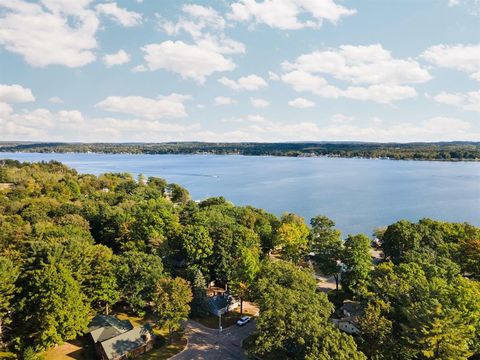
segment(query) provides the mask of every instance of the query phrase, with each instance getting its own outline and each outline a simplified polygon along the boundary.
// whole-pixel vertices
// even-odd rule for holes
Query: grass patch
[[[182,351],[187,345],[187,341],[185,337],[181,336],[176,336],[178,337],[174,337],[172,344],[166,344],[158,348],[155,348],[150,351],[146,353],[141,355],[138,359],[143,360],[164,360],[168,359],[178,353]]]
[[[49,349],[45,351],[40,354],[46,360],[70,360],[74,359],[79,360],[89,360],[95,358],[95,354],[93,346],[87,344],[83,338],[73,341],[67,342],[54,348]]]

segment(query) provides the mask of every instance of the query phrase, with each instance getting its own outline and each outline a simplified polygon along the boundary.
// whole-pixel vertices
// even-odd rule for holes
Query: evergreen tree
[[[207,284],[205,279],[200,269],[195,272],[194,278],[192,284],[192,289],[193,289],[192,293],[193,297],[191,305],[191,311],[192,315],[197,317],[201,317],[205,316],[208,312],[207,293]]]

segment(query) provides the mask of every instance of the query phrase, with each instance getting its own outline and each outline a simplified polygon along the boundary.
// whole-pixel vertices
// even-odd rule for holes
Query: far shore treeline
[[[424,219],[414,223],[403,220],[375,231],[376,241],[368,234],[342,236],[330,219],[320,215],[306,221],[298,215],[287,213],[280,217],[249,206],[236,206],[222,197],[209,198],[200,202],[192,201],[186,189],[156,177],[135,179],[128,173],[113,173],[98,175],[80,174],[58,162],[24,163],[11,160],[0,160],[0,358],[39,360],[44,350],[84,335],[90,319],[97,313],[125,312],[147,318],[157,330],[168,329],[168,338],[181,335],[182,320],[208,318],[207,283],[227,288],[236,299],[256,304],[259,309],[255,332],[243,343],[251,358],[308,360],[325,359],[379,360],[452,359],[480,359],[480,229],[467,223],[453,223]],[[345,302],[356,304],[358,333],[355,337],[337,328],[332,319]],[[320,290],[316,278],[319,274],[337,279],[337,288],[325,293]],[[372,246],[382,255],[372,260]],[[93,145],[61,145],[86,148]]]
[[[352,142],[296,142],[274,143],[214,143],[192,142],[150,143],[45,143],[23,142],[0,142],[0,152],[36,152],[45,153],[56,152],[60,153],[75,152],[83,153],[88,152],[118,154],[215,154],[223,155],[230,154],[258,156],[289,156],[293,157],[316,156],[376,158],[402,160],[441,160],[445,161],[480,160],[480,142],[446,142],[424,143],[374,143]]]

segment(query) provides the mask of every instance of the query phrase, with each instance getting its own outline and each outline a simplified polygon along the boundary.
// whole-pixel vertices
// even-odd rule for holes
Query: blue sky
[[[266,0],[204,1],[128,0],[108,1],[78,0],[1,0],[0,5],[0,140],[111,142],[130,141],[282,141],[327,140],[398,141],[480,140],[480,0]]]

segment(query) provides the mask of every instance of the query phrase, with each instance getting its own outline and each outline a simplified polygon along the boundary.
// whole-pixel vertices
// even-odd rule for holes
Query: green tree
[[[368,281],[370,277],[370,273],[373,267],[370,252],[371,248],[370,244],[370,240],[366,235],[360,234],[355,236],[349,235],[344,244],[345,248],[343,252],[342,261],[344,265],[344,269],[341,280],[344,287],[353,294],[357,296],[365,295],[367,290]]]
[[[208,274],[211,257],[213,253],[213,248],[214,244],[213,240],[210,236],[208,230],[202,225],[197,226],[187,225],[182,233],[182,245],[189,265],[193,264],[199,267],[204,274]]]
[[[91,265],[92,270],[85,281],[86,294],[93,308],[103,308],[106,314],[108,316],[110,307],[118,301],[120,296],[118,289],[116,273],[113,262],[113,252],[109,248],[102,245],[95,245],[95,253],[92,260]]]
[[[168,330],[170,343],[171,342],[173,332],[178,330],[180,328],[182,320],[186,320],[190,311],[189,303],[192,301],[192,294],[189,282],[179,277],[172,279],[168,278],[160,279],[157,283],[154,298],[154,310],[158,318],[158,327],[166,327]]]
[[[0,349],[4,349],[5,345],[4,336],[9,328],[8,326],[11,324],[11,312],[14,310],[12,301],[16,291],[16,283],[19,273],[19,268],[13,264],[11,260],[0,255]]]
[[[140,312],[147,302],[152,300],[155,292],[155,287],[160,278],[164,277],[162,259],[156,255],[133,251],[129,251],[125,253],[114,257],[113,265],[120,293],[120,298],[128,303],[134,312]]]
[[[61,264],[45,264],[39,268],[28,272],[25,277],[26,283],[22,295],[24,305],[22,309],[23,326],[27,328],[27,338],[32,341],[37,350],[44,349],[67,340],[73,340],[87,329],[89,308],[86,299],[80,290],[80,286],[74,279],[70,271]]]
[[[303,256],[307,254],[308,248],[310,231],[304,222],[303,218],[300,217],[293,214],[287,214],[282,216],[281,223],[277,230],[274,243],[276,248],[280,250],[282,258],[295,262],[300,261]]]
[[[243,316],[243,301],[250,296],[250,290],[260,269],[260,262],[259,258],[260,250],[259,248],[250,248],[244,247],[239,251],[239,255],[234,264],[233,279],[230,285],[230,289],[233,295],[234,296],[240,299],[240,312]]]
[[[207,295],[207,284],[205,279],[200,269],[195,272],[192,284],[192,292],[193,298],[191,304],[191,311],[193,316],[201,317],[206,316],[208,312]]]
[[[334,358],[345,359],[349,358],[358,359],[366,359],[363,355],[357,351],[354,341],[347,335],[340,334],[328,320],[334,309],[325,294],[316,291],[316,282],[311,272],[297,267],[290,262],[276,261],[264,264],[258,280],[258,301],[260,308],[260,314],[256,324],[257,328],[257,333],[253,352],[261,356],[271,353],[275,353],[277,357],[293,359],[327,359]]]
[[[311,248],[315,255],[315,264],[322,274],[326,276],[334,276],[336,283],[336,290],[338,290],[340,267],[340,262],[342,258],[343,244],[340,231],[334,228],[336,223],[324,216],[318,216],[311,219],[312,232],[311,243]]]
[[[189,191],[177,184],[173,183],[167,186],[167,190],[168,190],[170,194],[170,198],[173,203],[179,203],[183,204],[187,203],[190,199],[190,196]]]
[[[386,257],[392,260],[396,264],[402,261],[406,252],[410,250],[416,250],[420,248],[421,236],[417,229],[416,225],[406,220],[402,220],[387,227],[382,237],[382,248]]]

